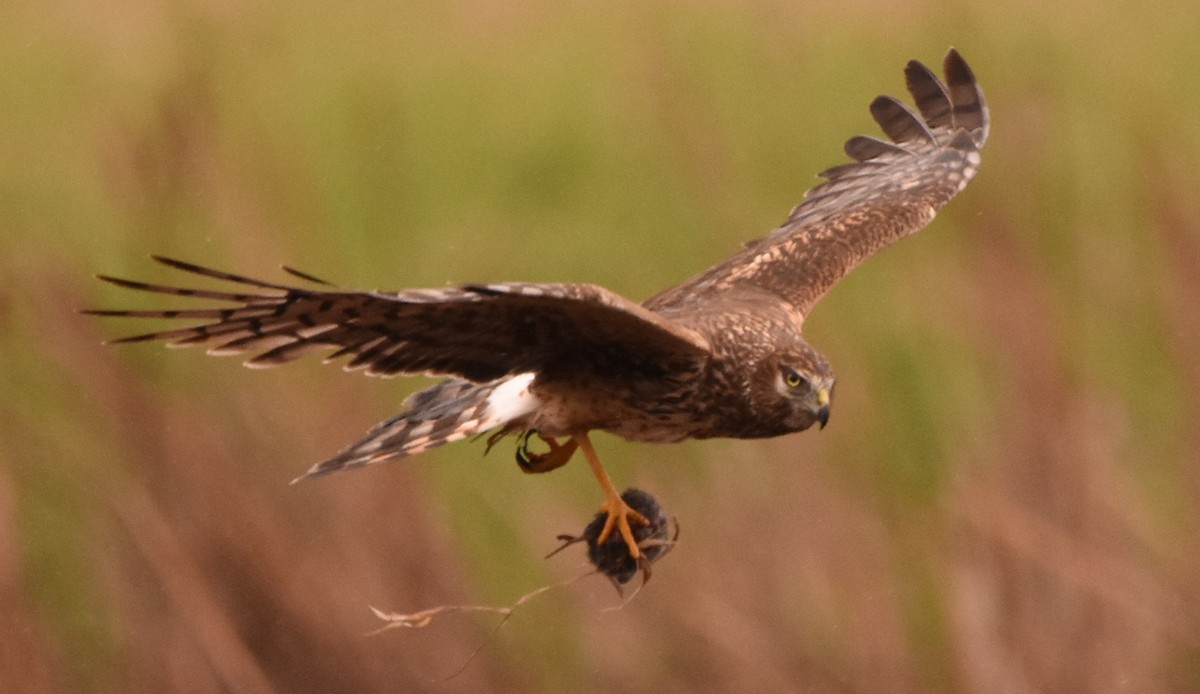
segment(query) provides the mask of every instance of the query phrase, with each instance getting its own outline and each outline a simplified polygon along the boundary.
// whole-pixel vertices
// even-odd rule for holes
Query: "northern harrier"
[[[639,304],[595,285],[504,283],[384,292],[343,291],[295,270],[288,271],[314,285],[302,288],[261,281],[160,257],[154,259],[172,268],[241,285],[236,291],[179,288],[101,276],[102,280],[131,289],[231,303],[231,307],[160,310],[89,310],[104,316],[191,319],[202,324],[117,339],[121,343],[165,340],[174,345],[210,344],[209,355],[256,353],[245,365],[269,368],[317,351],[331,352],[326,361],[348,356],[347,370],[363,369],[367,375],[430,374],[450,377],[409,397],[406,411],[377,425],[361,440],[307,471],[308,477],[414,455],[433,447],[490,431],[489,446],[508,433],[519,436],[517,461],[526,472],[543,472],[562,466],[580,448],[604,491],[607,520],[600,541],[619,531],[635,559],[639,553],[629,524],[646,521],[621,500],[588,438],[590,430],[604,430],[635,441],[666,442],[712,437],[761,438],[801,431],[828,421],[835,379],[829,362],[802,337],[802,323],[818,300],[840,279],[870,255],[925,226],[975,176],[989,128],[985,100],[967,64],[953,48],[944,59],[945,83],[918,61],[908,62],[904,76],[920,115],[893,97],[877,97],[869,109],[891,142],[861,135],[846,142],[845,151],[854,161],[828,169],[780,227],[714,267]],[[549,446],[547,452],[531,452],[528,439],[535,433]]]

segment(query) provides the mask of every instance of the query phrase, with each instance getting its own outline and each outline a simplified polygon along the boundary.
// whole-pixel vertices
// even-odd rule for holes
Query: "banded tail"
[[[536,374],[525,373],[480,384],[460,379],[450,379],[415,393],[405,401],[406,411],[377,425],[362,439],[343,450],[333,457],[314,466],[292,483],[312,477],[415,455],[426,450],[504,426],[517,425],[536,410],[540,402],[528,389]]]

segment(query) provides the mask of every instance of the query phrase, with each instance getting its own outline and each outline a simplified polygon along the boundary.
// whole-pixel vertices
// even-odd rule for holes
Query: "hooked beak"
[[[817,394],[817,400],[819,407],[815,414],[816,418],[820,425],[820,429],[824,429],[828,422],[830,414],[830,404],[831,400],[829,390],[827,389],[820,389]]]

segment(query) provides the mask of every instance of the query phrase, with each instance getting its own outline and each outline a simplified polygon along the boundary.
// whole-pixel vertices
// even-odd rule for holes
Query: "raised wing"
[[[652,310],[669,312],[699,298],[745,285],[770,292],[788,302],[804,317],[833,285],[869,256],[930,223],[937,211],[972,180],[980,163],[980,150],[987,138],[989,123],[985,100],[968,65],[953,48],[944,58],[945,83],[919,62],[910,61],[905,70],[907,85],[920,115],[893,97],[879,96],[870,106],[871,113],[891,141],[865,136],[854,137],[845,143],[845,151],[854,161],[821,172],[826,181],[810,190],[781,227],[764,238],[746,245],[740,253],[693,278],[644,302]]]
[[[605,289],[594,285],[509,283],[387,292],[360,292],[300,288],[266,282],[156,256],[157,261],[180,270],[241,285],[248,291],[232,292],[164,286],[104,276],[99,279],[130,289],[232,303],[231,307],[149,310],[87,310],[92,315],[201,320],[197,325],[130,336],[112,342],[123,343],[163,340],[172,346],[209,345],[209,355],[255,354],[246,363],[247,367],[272,367],[314,352],[327,352],[326,361],[348,356],[347,370],[363,369],[371,376],[423,373],[456,376],[480,383],[503,376],[558,367],[601,369],[617,364],[624,369],[659,369],[707,355],[708,343],[701,337]],[[315,278],[291,270],[294,275],[318,282]]]

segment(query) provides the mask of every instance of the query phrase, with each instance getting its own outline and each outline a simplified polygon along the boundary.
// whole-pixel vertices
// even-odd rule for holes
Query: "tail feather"
[[[408,410],[377,425],[362,439],[346,448],[331,458],[316,465],[294,481],[418,454],[428,449],[476,435],[518,421],[535,410],[538,404],[537,398],[528,390],[534,374],[520,375],[479,384],[457,379],[449,379],[412,395],[405,402]]]
[[[462,379],[450,378],[425,389],[415,392],[404,401],[403,406],[409,409],[414,415],[421,413],[428,417],[437,417],[444,410],[451,407],[467,394],[479,388],[479,384]]]

